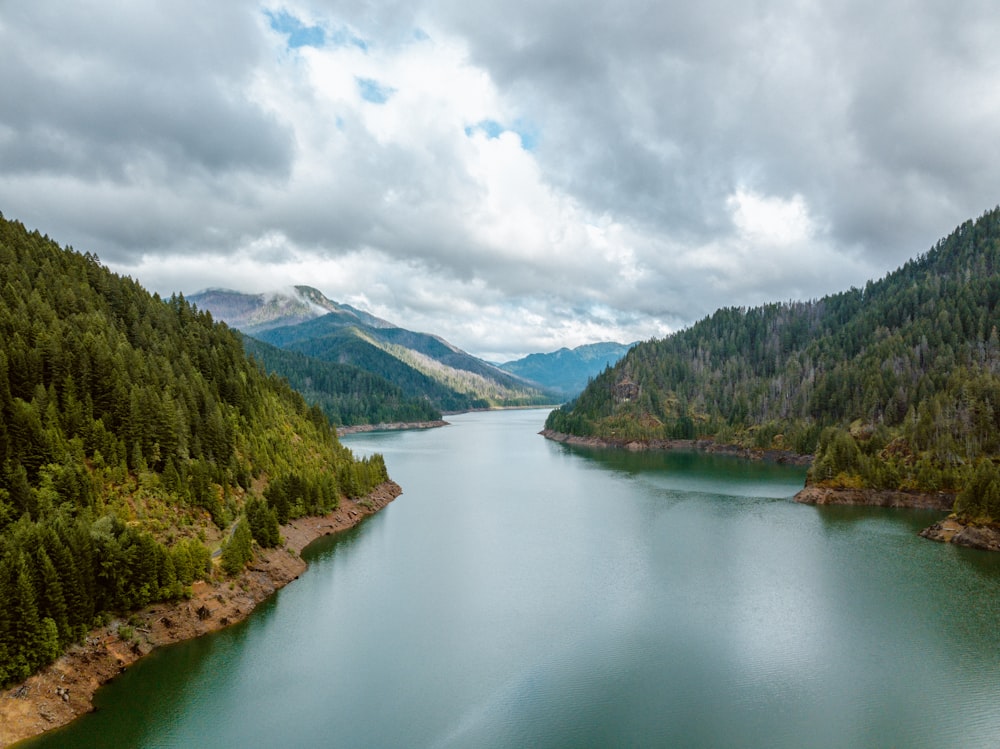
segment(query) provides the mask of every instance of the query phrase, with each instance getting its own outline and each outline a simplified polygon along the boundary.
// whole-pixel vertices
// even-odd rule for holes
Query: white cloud
[[[807,241],[815,237],[815,229],[803,197],[797,194],[789,199],[761,195],[745,188],[740,188],[726,201],[732,212],[734,222],[743,241],[766,246],[785,247]]]
[[[441,334],[463,348],[495,358],[606,339],[632,340],[661,335],[723,306],[820,296],[880,275],[927,248],[959,222],[995,205],[1000,109],[993,91],[1000,70],[999,21],[989,4],[966,0],[946,12],[933,2],[829,5],[776,0],[741,7],[715,0],[696,5],[511,0],[503,5],[445,0],[247,4],[239,0],[165,10],[152,3],[80,9],[40,0],[0,9],[0,99],[18,104],[0,110],[0,210],[79,249],[90,250],[160,293],[226,286],[257,290],[304,282],[393,321]]]

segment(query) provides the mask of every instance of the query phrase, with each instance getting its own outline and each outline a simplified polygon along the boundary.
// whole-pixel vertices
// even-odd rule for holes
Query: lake
[[[213,635],[156,651],[98,693],[97,712],[24,747],[442,747],[995,747],[1000,740],[1000,556],[938,544],[915,535],[940,512],[798,505],[791,498],[804,482],[804,469],[691,453],[639,453],[573,448],[538,437],[546,411],[524,410],[450,416],[451,426],[435,430],[360,434],[343,439],[357,453],[381,452],[404,495],[350,532],[318,541],[307,552],[311,568],[240,624]]]

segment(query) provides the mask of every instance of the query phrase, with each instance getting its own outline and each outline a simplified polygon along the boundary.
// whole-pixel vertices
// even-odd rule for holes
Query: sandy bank
[[[191,599],[155,604],[90,632],[83,642],[73,646],[53,663],[21,684],[6,690],[0,696],[0,748],[66,724],[92,709],[92,698],[97,689],[154,648],[215,631],[246,618],[259,603],[299,576],[307,567],[299,555],[307,545],[322,536],[348,529],[384,507],[403,492],[398,485],[389,480],[361,500],[343,500],[336,511],[326,516],[300,518],[282,527],[283,547],[260,552],[238,578],[219,582],[199,582],[194,585]],[[123,634],[132,635],[126,639],[119,635],[120,625],[128,625]]]

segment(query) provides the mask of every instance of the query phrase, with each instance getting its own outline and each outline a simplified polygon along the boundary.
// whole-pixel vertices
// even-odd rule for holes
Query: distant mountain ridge
[[[407,330],[375,316],[331,300],[312,287],[296,286],[289,290],[260,294],[249,294],[231,290],[213,289],[190,296],[189,301],[251,337],[285,350],[297,352],[314,360],[352,366],[383,379],[409,399],[421,399],[440,411],[451,412],[482,408],[554,404],[563,399],[561,395],[464,352],[438,336]],[[286,367],[293,365],[271,355],[268,366],[275,373],[295,379]]]
[[[619,361],[635,343],[625,344],[614,342],[601,342],[592,344],[582,345],[572,349],[564,347],[551,353],[534,353],[517,360],[507,362],[499,365],[501,369],[537,383],[542,386],[556,391],[568,398],[578,395],[586,386],[588,381]]]
[[[304,285],[298,285],[288,289],[265,293],[251,294],[228,289],[211,288],[189,296],[187,300],[202,309],[210,311],[214,317],[251,336],[269,329],[303,323],[328,314],[333,314],[369,327],[393,327],[390,323],[355,308],[332,301],[315,288]]]

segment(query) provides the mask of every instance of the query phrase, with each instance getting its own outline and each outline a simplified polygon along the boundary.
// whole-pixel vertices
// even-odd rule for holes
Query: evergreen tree
[[[222,568],[230,575],[237,575],[252,557],[252,537],[249,525],[245,518],[240,518],[236,524],[231,537],[224,547],[222,554]]]
[[[61,248],[46,237],[0,215],[0,687],[25,676],[57,655],[59,648],[81,637],[104,612],[124,613],[147,603],[182,595],[186,587],[213,574],[211,553],[195,536],[215,532],[207,523],[223,528],[243,510],[249,490],[272,484],[295,490],[285,512],[328,511],[340,499],[335,477],[343,466],[358,462],[338,441],[327,419],[281,379],[265,375],[245,355],[241,338],[177,296],[165,301],[144,291],[135,281],[111,273],[92,255]],[[277,543],[277,513],[258,499],[248,502],[261,545]],[[241,518],[227,547],[230,558],[249,559],[252,534],[247,520]]]

